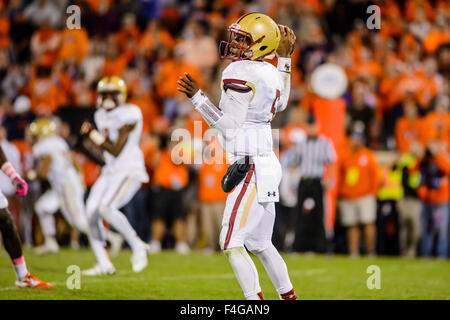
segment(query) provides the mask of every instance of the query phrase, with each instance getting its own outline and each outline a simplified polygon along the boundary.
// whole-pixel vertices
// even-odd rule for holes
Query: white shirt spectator
[[[58,26],[61,20],[61,11],[59,7],[55,5],[52,1],[46,0],[34,0],[30,5],[25,8],[24,14],[27,19],[32,23],[37,26],[41,26],[42,24],[46,23],[54,27]]]

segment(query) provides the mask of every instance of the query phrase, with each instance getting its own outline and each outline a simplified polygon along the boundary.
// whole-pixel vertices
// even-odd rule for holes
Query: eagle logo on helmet
[[[122,78],[115,76],[111,76],[109,77],[105,77],[100,80],[97,85],[97,95],[98,93],[97,102],[97,108],[103,108],[109,111],[118,107],[126,102],[127,92],[127,88],[125,82]]]
[[[241,17],[228,28],[229,34],[228,41],[221,41],[219,48],[221,58],[230,59],[233,61],[244,60],[261,60],[270,55],[275,53],[281,39],[281,35],[277,24],[271,18],[264,14],[258,13],[250,13]]]

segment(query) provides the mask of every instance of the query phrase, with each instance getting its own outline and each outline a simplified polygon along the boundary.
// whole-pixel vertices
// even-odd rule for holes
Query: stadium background
[[[227,63],[218,57],[218,43],[227,37],[226,28],[242,14],[253,11],[268,13],[277,22],[291,27],[298,38],[293,58],[291,97],[287,111],[277,115],[272,126],[280,129],[280,153],[292,146],[295,131],[304,129],[307,112],[312,112],[319,123],[322,133],[332,140],[339,156],[344,154],[348,146],[347,131],[357,119],[366,125],[366,145],[378,155],[380,176],[377,193],[390,182],[386,177],[401,154],[409,151],[410,140],[402,141],[406,129],[396,126],[403,114],[404,105],[417,105],[421,119],[411,127],[420,129],[415,139],[425,146],[431,141],[443,141],[448,156],[450,135],[450,116],[448,108],[441,114],[434,108],[440,96],[449,96],[450,47],[449,6],[447,1],[408,0],[402,1],[321,1],[317,0],[245,1],[226,0],[202,1],[87,0],[83,1],[19,0],[2,0],[0,5],[0,116],[2,124],[1,137],[13,143],[20,152],[21,169],[24,175],[36,165],[31,153],[27,125],[38,117],[56,117],[60,119],[60,132],[77,153],[87,188],[93,184],[100,171],[101,160],[98,151],[78,137],[79,128],[84,118],[91,118],[95,108],[95,85],[102,76],[118,75],[124,78],[128,86],[128,100],[140,107],[145,118],[141,145],[152,182],[141,190],[124,210],[140,236],[146,241],[150,241],[154,207],[152,195],[155,185],[172,188],[174,179],[183,187],[186,236],[191,248],[204,249],[207,241],[199,211],[202,203],[224,201],[226,195],[220,190],[219,182],[227,166],[213,169],[198,165],[176,166],[161,160],[171,131],[175,128],[187,128],[194,136],[194,121],[201,119],[187,99],[177,92],[177,79],[184,72],[190,72],[214,103],[218,103],[220,96],[220,75]],[[326,100],[314,95],[308,83],[312,71],[323,62],[333,62],[344,68],[349,80],[348,89],[340,99]],[[10,195],[11,208],[26,246],[34,246],[42,241],[38,222],[32,211],[32,204],[46,187],[45,182],[30,181],[30,196],[21,202]],[[332,242],[331,253],[347,253],[345,230],[339,224],[335,204],[338,191],[335,187],[327,198],[326,228]],[[378,238],[386,240],[378,253],[398,255],[400,225],[397,213],[386,215],[378,212],[384,223],[377,230]],[[370,30],[366,27],[367,7],[376,3],[381,9],[381,30]],[[67,8],[71,3],[81,7],[81,29],[66,29]],[[60,243],[70,245],[71,232],[60,216],[58,220],[58,239]],[[287,231],[278,219],[274,237],[277,247],[289,251],[284,242]],[[397,202],[401,196],[395,192],[379,199],[379,206],[385,201]],[[173,246],[173,234],[168,230],[164,239],[164,249]],[[441,191],[444,203],[449,201],[448,174],[447,185]]]

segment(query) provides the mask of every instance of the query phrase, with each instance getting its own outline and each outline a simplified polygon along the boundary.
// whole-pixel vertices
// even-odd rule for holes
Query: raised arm
[[[285,110],[287,106],[289,98],[290,92],[290,86],[291,78],[290,80],[291,66],[291,55],[294,53],[296,36],[291,29],[282,25],[278,25],[281,33],[281,39],[278,47],[276,53],[278,60],[277,68],[280,74],[282,80],[283,86],[281,94],[277,108],[277,112]]]

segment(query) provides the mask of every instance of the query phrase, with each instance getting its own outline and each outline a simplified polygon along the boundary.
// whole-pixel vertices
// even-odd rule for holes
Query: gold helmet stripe
[[[249,15],[254,14],[256,13],[248,13],[246,14],[245,14],[238,19],[236,23],[238,23],[244,18]]]

